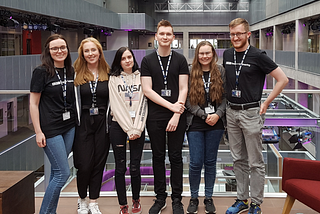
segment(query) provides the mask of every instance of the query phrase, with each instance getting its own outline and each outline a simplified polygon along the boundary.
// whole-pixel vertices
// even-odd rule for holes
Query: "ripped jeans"
[[[126,188],[126,181],[125,176],[127,168],[126,159],[127,135],[122,129],[118,123],[112,120],[110,131],[110,139],[112,146],[116,165],[115,174],[116,192],[117,190],[118,200],[120,205],[127,205]],[[145,140],[145,132],[142,132],[141,136],[137,140],[129,141],[130,155],[130,164],[129,164],[131,180],[132,195],[132,199],[137,200],[140,196],[141,182],[140,163]]]

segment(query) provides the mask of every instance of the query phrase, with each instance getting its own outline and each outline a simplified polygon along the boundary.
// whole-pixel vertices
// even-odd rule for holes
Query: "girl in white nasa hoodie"
[[[144,132],[147,115],[147,101],[142,91],[140,80],[140,73],[138,69],[138,65],[133,54],[132,50],[126,47],[121,47],[116,53],[111,70],[109,82],[109,95],[112,120],[110,130],[110,139],[113,149],[116,164],[115,177],[116,188],[120,207],[120,214],[129,214],[126,193],[126,188],[125,173],[127,169],[126,164],[126,148],[127,138],[129,138],[130,154],[130,169],[132,192],[132,214],[138,214],[142,212],[140,201],[141,176],[140,171],[140,164],[145,138],[145,132]]]

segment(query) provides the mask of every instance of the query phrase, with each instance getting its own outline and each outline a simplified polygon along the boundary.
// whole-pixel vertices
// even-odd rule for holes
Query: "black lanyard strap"
[[[166,70],[164,70],[163,66],[158,50],[156,51],[158,58],[159,62],[162,72],[164,80],[165,89],[167,89],[167,78],[169,67],[171,60],[172,54],[172,50],[170,53],[167,65]]]
[[[96,105],[96,91],[98,83],[98,78],[99,77],[98,73],[95,81],[93,86],[91,81],[89,81],[89,84],[92,95],[92,107],[95,107]]]
[[[123,81],[127,91],[129,95],[130,102],[129,104],[131,108],[132,105],[133,90],[133,88],[128,86],[122,74],[120,75]],[[132,75],[132,85],[133,83],[134,85],[133,77]],[[131,74],[133,75],[135,74]]]
[[[64,80],[62,81],[60,76],[56,68],[55,67],[55,71],[58,78],[62,87],[63,96],[64,104],[65,112],[67,112],[67,104],[66,100],[67,96],[67,81],[66,74],[66,70],[64,67]]]
[[[204,75],[202,75],[202,79],[204,84],[204,88],[206,93],[206,98],[208,103],[211,103],[210,100],[209,92],[210,88],[211,80],[210,82],[211,78],[211,74],[209,70],[209,74],[208,81],[205,80]]]
[[[236,64],[237,64],[236,57],[236,53],[234,48],[234,63],[236,75],[236,82],[235,86],[236,90],[237,90],[239,83],[239,77],[242,67],[248,51],[250,47],[250,46],[249,44],[243,56],[240,64],[239,69],[237,69]]]

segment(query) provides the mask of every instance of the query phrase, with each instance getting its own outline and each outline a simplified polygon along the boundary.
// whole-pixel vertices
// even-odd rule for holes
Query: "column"
[[[189,32],[185,30],[183,32],[183,45],[182,43],[183,54],[188,61],[189,57]]]

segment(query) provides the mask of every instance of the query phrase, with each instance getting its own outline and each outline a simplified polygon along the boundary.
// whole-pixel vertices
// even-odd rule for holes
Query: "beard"
[[[249,40],[243,39],[239,41],[232,41],[233,47],[236,49],[242,49],[247,47],[248,41]]]

